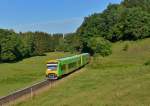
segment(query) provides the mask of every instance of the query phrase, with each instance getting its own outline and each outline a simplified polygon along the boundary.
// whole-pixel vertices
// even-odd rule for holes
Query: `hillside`
[[[30,58],[25,59],[19,62],[13,63],[4,63],[0,64],[0,96],[3,96],[14,91],[22,88],[33,84],[34,83],[38,82],[45,79],[46,61],[48,61],[50,59],[55,59],[66,56],[71,55],[68,53],[47,53],[47,55],[45,56],[38,56]]]
[[[24,102],[20,103],[19,103],[15,106],[71,106],[94,106],[107,105],[111,106],[118,105],[120,106],[125,105],[130,105],[134,106],[141,105],[149,105],[150,103],[149,99],[150,99],[150,64],[149,60],[150,62],[150,45],[149,47],[150,38],[138,41],[132,41],[118,42],[114,44],[113,45],[113,54],[107,57],[102,57],[98,55],[94,57],[91,61],[91,63],[84,68],[65,79],[63,80],[48,91],[44,93],[33,98],[33,100],[28,100]]]
[[[85,18],[81,26],[78,28],[77,33],[80,37],[83,42],[89,42],[89,39],[92,37],[103,37],[108,40],[114,42],[122,40],[136,40],[145,38],[150,37],[150,12],[149,10],[150,6],[148,5],[150,2],[149,0],[121,0],[123,1],[119,4],[109,4],[105,10],[103,12],[99,13],[95,13],[89,16],[85,17]]]

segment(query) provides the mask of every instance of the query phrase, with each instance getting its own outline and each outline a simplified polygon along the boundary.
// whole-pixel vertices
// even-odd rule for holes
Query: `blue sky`
[[[56,33],[56,32],[60,33],[60,32],[64,33],[73,32],[80,26],[83,21],[84,17],[96,12],[101,12],[106,8],[109,3],[119,3],[122,1],[120,0],[0,0],[0,28],[4,28],[13,29],[16,31],[43,31],[51,33]]]

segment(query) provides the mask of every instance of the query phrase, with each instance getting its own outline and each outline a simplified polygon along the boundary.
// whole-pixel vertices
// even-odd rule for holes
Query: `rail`
[[[54,83],[56,81],[54,80],[55,81],[45,80],[43,81],[42,81],[33,85],[29,87],[27,87],[23,89],[16,91],[6,96],[0,98],[0,106],[2,106],[10,103],[15,101],[20,98],[26,95],[30,95],[32,97],[34,93],[42,88],[43,88]]]
[[[34,94],[36,94],[37,91],[42,89],[43,88],[48,87],[46,86],[52,85],[59,80],[45,80],[43,81],[42,81],[33,85],[29,87],[27,87],[23,89],[16,91],[6,96],[2,97],[0,97],[0,106],[8,105],[12,103],[14,105],[17,100],[25,96],[26,95],[27,95],[32,98]],[[62,76],[61,80],[62,79],[75,72],[76,71],[80,70],[81,68],[85,66],[85,65],[81,67],[80,67],[77,69],[76,69],[73,71],[67,74],[66,74],[63,76]]]

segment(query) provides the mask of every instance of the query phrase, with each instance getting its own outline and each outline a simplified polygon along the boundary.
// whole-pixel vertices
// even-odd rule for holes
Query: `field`
[[[113,54],[107,57],[96,56],[92,59],[90,64],[89,64],[84,68],[77,72],[64,79],[48,91],[35,97],[31,101],[31,99],[24,102],[18,103],[17,106],[130,106],[146,106],[150,105],[150,65],[148,61],[150,60],[150,47],[149,45],[150,39],[144,39],[146,40],[132,42],[126,41],[128,42],[120,42],[113,44]]]
[[[28,58],[16,63],[6,63],[0,64],[0,96],[3,96],[9,94],[9,93],[24,87],[28,86],[32,84],[40,81],[45,79],[46,63],[49,59],[54,59],[70,55],[69,53],[47,53],[47,55],[45,56],[39,56]]]

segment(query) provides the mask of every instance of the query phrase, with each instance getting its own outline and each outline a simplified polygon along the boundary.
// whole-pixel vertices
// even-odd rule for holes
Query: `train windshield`
[[[47,68],[50,70],[57,70],[57,64],[47,64]]]

